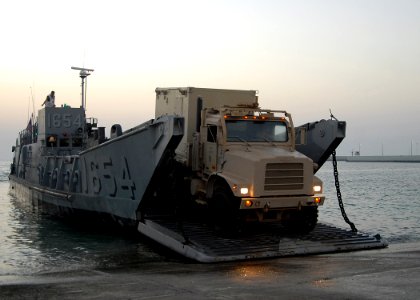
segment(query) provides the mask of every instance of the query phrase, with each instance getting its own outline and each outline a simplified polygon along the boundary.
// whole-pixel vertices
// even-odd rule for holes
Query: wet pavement
[[[74,271],[47,273],[18,277],[8,276],[0,276],[0,299],[180,299],[254,299],[258,297],[268,299],[420,299],[420,243],[405,244],[391,245],[387,249],[358,251],[345,253],[292,257],[252,261],[209,264],[202,264],[172,257],[165,261],[158,261],[128,264],[106,269],[82,269]]]

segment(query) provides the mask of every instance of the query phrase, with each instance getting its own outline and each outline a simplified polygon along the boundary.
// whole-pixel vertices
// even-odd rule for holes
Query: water
[[[355,163],[339,162],[338,167],[340,187],[347,215],[360,231],[372,233],[379,233],[391,243],[414,242],[420,241],[420,163]],[[332,166],[332,162],[327,162],[317,174],[323,180],[325,193],[328,199],[320,211],[320,220],[341,226],[348,227],[342,218],[337,199]]]
[[[8,183],[9,162],[0,162],[0,276],[22,276],[32,274],[99,268],[116,268],[129,265],[143,265],[147,263],[168,260],[182,260],[182,259],[138,234],[130,234],[98,228],[90,228],[83,224],[70,224],[43,214],[30,206],[21,206],[18,201],[8,194]],[[339,162],[339,175],[342,193],[347,215],[359,230],[373,234],[379,233],[390,243],[420,242],[420,164],[412,163],[353,163]],[[334,180],[331,162],[327,162],[317,174],[324,182],[324,188],[327,199],[320,211],[320,221],[348,228],[347,224],[343,221],[336,198]]]
[[[102,228],[98,226],[89,226],[81,224],[70,223],[61,219],[46,215],[29,205],[23,206],[21,202],[8,194],[9,183],[8,176],[10,163],[0,163],[0,282],[1,276],[14,275],[24,275],[85,269],[118,267],[129,264],[140,264],[144,262],[160,261],[172,258],[166,251],[138,234],[109,228]]]

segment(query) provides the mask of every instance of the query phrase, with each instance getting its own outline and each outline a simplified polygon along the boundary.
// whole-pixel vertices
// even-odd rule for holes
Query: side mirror
[[[12,146],[12,152],[15,152],[16,147],[14,146]]]
[[[298,145],[306,145],[307,141],[307,132],[306,128],[302,127],[298,127],[296,128],[295,129],[295,137],[296,139],[295,144]]]

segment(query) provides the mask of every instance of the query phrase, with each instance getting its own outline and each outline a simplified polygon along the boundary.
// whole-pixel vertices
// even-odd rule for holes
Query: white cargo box
[[[182,161],[188,164],[189,158],[189,150],[193,139],[193,135],[199,128],[200,124],[196,124],[199,122],[200,110],[206,108],[220,108],[224,106],[245,106],[258,107],[258,100],[257,91],[253,90],[233,90],[186,87],[181,87],[177,88],[156,88],[156,101],[155,118],[164,115],[178,115],[184,117],[185,127],[184,136],[176,150],[177,160]]]

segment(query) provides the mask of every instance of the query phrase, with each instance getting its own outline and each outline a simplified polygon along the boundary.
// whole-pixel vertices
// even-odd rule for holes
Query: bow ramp
[[[138,230],[143,234],[161,244],[186,257],[201,262],[207,263],[253,259],[330,253],[369,249],[385,248],[388,243],[378,235],[372,235],[365,233],[355,233],[350,230],[335,227],[331,225],[319,223],[313,231],[307,234],[301,235],[288,232],[279,225],[267,225],[250,228],[244,228],[242,232],[229,236],[217,233],[206,225],[195,222],[178,222],[170,218],[156,217],[147,219],[139,223]]]

